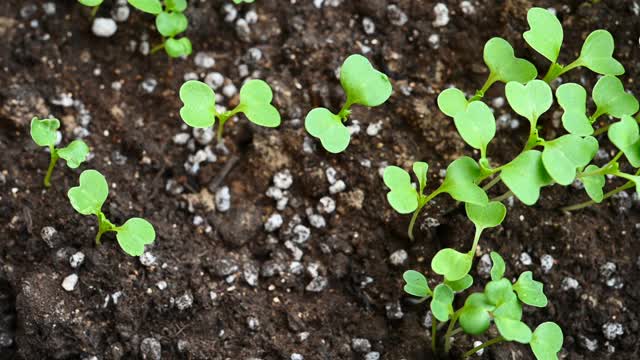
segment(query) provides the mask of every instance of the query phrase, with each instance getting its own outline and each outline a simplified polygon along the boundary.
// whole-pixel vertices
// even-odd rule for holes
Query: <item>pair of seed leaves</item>
[[[339,153],[345,150],[349,144],[351,135],[349,130],[343,123],[350,111],[350,105],[357,104],[369,107],[379,106],[389,98],[392,92],[392,86],[387,76],[383,73],[374,69],[368,59],[361,55],[355,54],[349,56],[341,66],[340,75],[340,81],[347,97],[345,109],[346,114],[334,114],[328,109],[322,107],[313,109],[305,116],[305,128],[309,134],[319,139],[326,150],[332,153]]]
[[[188,25],[188,21],[186,17],[183,13],[187,8],[187,4],[186,0],[164,0],[164,9],[160,0],[128,0],[129,4],[142,11],[151,14],[156,15],[155,21],[158,32],[165,38],[164,43],[165,52],[172,58],[190,55],[192,51],[192,45],[190,40],[186,36],[175,40],[175,36],[185,31]]]
[[[83,215],[96,215],[101,223],[100,229],[105,228],[109,231],[115,231],[117,240],[120,246],[124,252],[132,256],[139,256],[143,254],[145,245],[153,243],[156,236],[154,228],[147,220],[135,217],[129,219],[121,226],[114,226],[104,215],[101,210],[109,192],[109,188],[105,177],[99,172],[95,170],[86,170],[81,173],[79,180],[79,186],[71,188],[68,192],[68,197],[73,208],[79,213]]]
[[[55,148],[55,144],[57,139],[57,131],[60,126],[59,120],[55,118],[41,119],[41,120],[35,117],[31,120],[30,131],[31,137],[37,145],[47,147],[54,152],[61,158],[65,160],[68,167],[74,169],[78,167],[81,163],[85,161],[89,153],[89,149],[85,142],[79,139],[73,141],[67,146],[63,148]]]
[[[180,115],[184,122],[190,126],[197,128],[205,128],[213,125],[216,117],[219,115],[216,109],[216,100],[214,91],[206,84],[202,82],[194,80],[189,80],[180,87],[179,95],[184,105],[180,110]],[[240,101],[236,108],[232,111],[233,113],[240,112],[244,113],[249,120],[258,125],[266,127],[276,127],[280,125],[281,119],[279,112],[271,103],[273,96],[271,89],[267,83],[261,80],[254,79],[246,82],[242,87],[240,91]]]
[[[528,11],[527,18],[530,29],[523,34],[525,41],[534,49],[550,61],[555,64],[557,61],[563,41],[563,29],[561,24],[555,15],[546,9],[534,7]],[[588,36],[583,44],[579,57],[572,64],[575,66],[583,66],[597,73],[607,75],[620,75],[624,73],[624,69],[621,63],[616,60],[613,56],[614,46],[614,40],[611,34],[605,30],[595,30]]]

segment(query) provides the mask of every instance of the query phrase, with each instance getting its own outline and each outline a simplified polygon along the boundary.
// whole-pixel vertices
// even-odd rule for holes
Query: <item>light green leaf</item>
[[[451,288],[454,292],[461,292],[467,289],[473,285],[473,277],[468,274],[458,280],[454,281],[445,280],[444,284],[445,284]]]
[[[168,12],[164,11],[166,12],[162,12],[157,16],[155,21],[158,32],[165,37],[172,37],[176,35],[185,31],[188,25],[188,21],[186,17],[183,13],[179,12]]]
[[[524,303],[531,306],[540,307],[546,307],[548,302],[543,290],[543,283],[533,280],[532,271],[526,271],[520,275],[518,280],[513,286],[514,291],[516,292],[519,299]]]
[[[505,262],[501,256],[497,253],[492,251],[490,255],[492,262],[492,267],[490,271],[491,279],[495,281],[503,278],[506,268]]]
[[[617,60],[613,58],[614,44],[613,36],[607,30],[595,30],[587,38],[584,43],[579,57],[576,61],[579,65],[584,66],[597,73],[605,75],[620,75],[624,74],[624,67]]]
[[[313,108],[307,115],[305,119],[305,128],[309,134],[320,139],[323,146],[326,150],[332,153],[339,153],[345,150],[349,144],[350,140],[350,134],[348,129],[343,124],[340,118],[325,108]]]
[[[536,150],[528,150],[518,156],[512,161],[504,167],[501,173],[501,178],[503,182],[514,194],[519,199],[526,205],[532,205],[538,200],[540,193],[540,188],[551,184],[553,181],[545,169],[541,157],[541,152]]]
[[[433,271],[438,274],[444,276],[447,281],[456,281],[461,279],[467,275],[471,268],[473,259],[471,255],[465,253],[461,253],[453,249],[445,248],[438,251],[432,260],[431,265]]]
[[[440,93],[437,99],[437,103],[440,110],[446,115],[450,117],[455,117],[459,113],[465,110],[469,104],[463,92],[456,88],[449,88]]]
[[[139,256],[143,254],[145,245],[153,243],[156,236],[154,228],[147,220],[140,218],[131,218],[125,222],[122,226],[116,228],[117,233],[116,234],[117,241],[124,252],[131,256]]]
[[[608,131],[608,136],[610,140],[618,149],[622,151],[627,159],[634,168],[640,167],[640,130],[637,122],[630,116],[622,116],[620,121],[611,125]]]
[[[392,92],[392,87],[391,83],[386,75],[374,69],[366,57],[356,54],[348,57],[342,65],[341,70],[340,79],[342,86],[347,94],[348,101],[355,104],[359,104],[370,107],[377,106],[385,102],[390,96]]]
[[[589,196],[594,202],[599,203],[604,199],[604,195],[603,188],[606,182],[605,176],[604,174],[595,175],[585,176],[580,178],[584,186],[585,190]],[[595,165],[590,165],[585,168],[584,172],[586,173],[593,172],[599,170],[599,167]]]
[[[79,139],[73,141],[67,146],[63,148],[57,150],[59,156],[66,161],[68,167],[74,169],[78,167],[81,163],[85,161],[89,153],[89,148],[84,141]]]
[[[546,9],[535,7],[529,10],[527,14],[527,19],[530,29],[523,34],[525,41],[534,49],[554,64],[557,60],[563,41],[563,28],[556,16]]]
[[[506,216],[506,207],[500,202],[492,201],[484,205],[478,205],[467,203],[465,204],[465,208],[467,216],[474,224],[476,228],[480,231],[500,225]]]
[[[403,278],[406,283],[404,287],[404,291],[409,294],[415,296],[423,298],[431,296],[432,292],[428,285],[427,279],[422,273],[412,270],[404,271]]]
[[[508,341],[516,341],[524,344],[529,343],[532,337],[532,333],[529,327],[521,321],[522,315],[522,307],[517,299],[500,305],[493,313],[495,323],[500,334]]]
[[[239,107],[251,122],[264,127],[276,127],[280,125],[281,119],[279,112],[271,103],[273,96],[272,91],[268,84],[261,80],[250,80],[243,85],[240,91],[240,102]]]
[[[468,203],[483,205],[488,202],[488,198],[486,194],[475,182],[480,176],[480,168],[474,160],[466,156],[457,159],[450,164],[447,169],[445,179],[437,191],[447,193],[456,200]]]
[[[585,136],[593,134],[594,130],[586,113],[587,92],[581,85],[573,83],[566,83],[559,86],[556,91],[556,95],[559,105],[563,108],[564,112],[562,116],[562,122],[563,126],[568,132],[576,135]]]
[[[427,182],[428,164],[425,162],[414,162],[412,167],[415,174],[418,179],[419,185],[419,193],[422,194],[426,186]]]
[[[581,169],[591,161],[597,152],[599,147],[597,140],[591,136],[583,137],[572,134],[567,134],[551,141],[545,142],[542,154],[542,161],[547,172],[558,184],[565,185],[569,185],[575,180],[577,169]]]
[[[460,314],[459,321],[460,325],[465,332],[472,335],[479,335],[485,332],[489,328],[491,320],[490,311],[494,311],[495,307],[489,301],[485,294],[481,293],[472,293],[466,300]]]
[[[517,300],[517,295],[513,291],[513,287],[510,281],[506,278],[502,278],[498,280],[493,280],[486,284],[484,292],[489,302],[497,307],[499,307],[504,304],[513,302]]]
[[[92,214],[97,215],[101,212],[101,208],[108,195],[109,191],[107,181],[101,173],[95,170],[85,170],[80,175],[78,187],[72,187],[68,192],[68,197],[73,208],[79,213],[84,215],[88,215]]]
[[[435,287],[433,294],[433,297],[431,301],[430,308],[432,313],[436,319],[443,322],[448,320],[451,313],[453,313],[453,309],[452,305],[454,298],[454,293],[448,286],[443,284],[440,284]]]
[[[495,135],[496,129],[495,119],[492,111],[486,104],[481,101],[474,101],[469,104],[466,109],[457,113],[454,118],[454,122],[457,130],[465,142],[475,149],[482,150],[482,154],[486,152],[486,147]]]
[[[41,120],[35,117],[31,121],[30,130],[31,136],[35,143],[40,146],[54,146],[57,138],[56,130],[61,126],[59,120],[54,118]]]
[[[531,348],[537,360],[558,360],[558,354],[562,348],[564,335],[560,327],[555,322],[545,322],[538,326],[533,333],[530,343]]]
[[[533,80],[524,85],[518,82],[508,82],[505,89],[507,99],[513,110],[520,115],[528,119],[534,127],[538,118],[550,108],[553,102],[553,98],[551,89],[548,84],[541,80]]]
[[[162,3],[158,0],[128,0],[128,3],[132,6],[144,12],[156,15],[162,12]]]
[[[524,83],[536,78],[537,74],[537,70],[534,65],[527,60],[515,57],[513,48],[507,41],[501,38],[494,37],[485,44],[484,51],[484,60],[491,72],[490,76],[499,81],[506,83],[513,81]]]
[[[189,80],[182,85],[178,94],[184,105],[180,110],[180,115],[183,121],[190,126],[197,128],[205,128],[213,125],[215,121],[216,108],[214,91],[206,84],[202,82],[194,80]]]
[[[92,7],[99,6],[105,0],[78,0],[79,2],[80,3],[86,6]]]
[[[633,115],[639,110],[639,103],[635,97],[625,91],[621,80],[614,76],[604,76],[595,84],[593,91],[593,99],[597,107],[596,114],[601,114],[605,113],[617,118],[619,118],[625,115]]]
[[[187,1],[185,0],[165,0],[165,5],[167,10],[172,11],[182,12],[186,10],[187,6]]]
[[[165,40],[165,51],[167,55],[173,58],[176,58],[190,55],[192,52],[192,44],[188,37],[183,37],[179,39],[170,38]]]

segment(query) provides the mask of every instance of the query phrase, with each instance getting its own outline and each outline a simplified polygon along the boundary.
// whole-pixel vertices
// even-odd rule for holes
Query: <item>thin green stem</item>
[[[437,320],[432,314],[432,318],[431,337],[431,349],[433,354],[435,355],[437,350]]]
[[[499,343],[505,340],[502,336],[499,336],[495,338],[487,341],[483,343],[464,353],[462,356],[463,359],[467,358],[473,355],[479,351],[497,343]]]
[[[474,237],[474,239],[471,250],[470,249],[469,254],[473,257],[476,252],[477,247],[483,230],[482,228],[476,227]]]
[[[592,136],[597,136],[602,134],[608,131],[609,127],[613,124],[607,124],[595,130]],[[640,113],[638,113],[634,119],[638,122],[640,122]]]
[[[95,18],[96,15],[100,7],[99,5],[92,7],[91,16],[91,18]]]
[[[488,183],[482,188],[485,192],[491,189],[491,188],[499,183],[501,179],[501,176],[499,175],[495,177]]]
[[[490,73],[487,79],[480,90],[476,91],[475,95],[468,101],[471,102],[479,100],[483,98],[486,92],[497,80],[494,74]]]
[[[451,318],[446,332],[444,336],[445,336],[445,342],[444,347],[445,353],[449,353],[451,349],[451,341],[452,333],[459,317],[461,312],[461,309],[457,310],[459,311],[454,312],[454,313]]]
[[[59,158],[57,151],[53,145],[49,145],[50,153],[50,161],[47,172],[44,179],[44,186],[48,189],[51,185],[50,181],[51,179],[52,173]]]
[[[156,45],[150,50],[150,54],[152,54],[152,55],[156,53],[165,47],[165,44],[163,40],[163,43]]]
[[[549,84],[559,76],[558,74],[562,71],[563,67],[555,62],[550,65],[550,66],[545,76],[543,77],[543,81]]]
[[[606,113],[606,111],[599,108],[597,108],[595,113],[590,116],[589,119],[591,123],[592,124],[597,121],[597,119],[601,116]]]
[[[412,241],[414,241],[413,230],[415,223],[420,212],[424,206],[424,204],[420,206],[418,206],[418,207],[413,213],[410,223],[409,222],[408,233],[409,239]]]
[[[501,195],[491,199],[491,201],[501,202],[502,201],[508,198],[513,195],[513,192],[510,190]]]
[[[216,133],[216,138],[217,142],[221,142],[223,134],[224,126],[229,118],[242,111],[242,109],[239,104],[238,106],[237,106],[233,109],[229,111],[227,111],[223,113],[219,113],[215,112],[215,116],[218,120],[218,127]]]
[[[632,188],[636,185],[634,181],[629,181],[624,184],[610,191],[603,195],[602,201],[623,191]],[[568,211],[566,212],[578,210],[596,204],[596,202],[592,200],[591,200],[565,207],[561,208],[562,211]],[[635,174],[636,175],[640,174],[640,169],[638,169]]]
[[[97,215],[98,221],[98,225],[99,227],[98,232],[95,238],[96,245],[100,246],[101,244],[101,236],[105,233],[111,231],[117,231],[118,228],[109,221],[101,211]]]
[[[347,99],[345,103],[340,110],[337,115],[343,123],[344,122],[348,119],[348,117],[351,112],[350,108],[353,104],[350,98],[348,96]]]

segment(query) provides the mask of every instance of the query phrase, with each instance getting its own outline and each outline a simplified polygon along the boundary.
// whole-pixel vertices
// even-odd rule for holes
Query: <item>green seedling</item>
[[[54,118],[44,119],[39,119],[35,116],[31,121],[30,131],[32,139],[38,146],[48,147],[50,154],[50,161],[46,175],[44,179],[44,186],[48,188],[52,185],[50,182],[52,173],[59,158],[64,159],[68,167],[74,169],[80,166],[86,159],[89,153],[89,149],[85,142],[79,139],[72,141],[68,146],[61,148],[56,148],[55,145],[57,137],[57,130],[60,126],[59,120]]]
[[[596,84],[593,90],[593,100],[597,107],[595,112],[590,119],[593,124],[600,116],[606,114],[616,118],[620,118],[626,115],[630,116],[638,112],[639,106],[638,100],[632,95],[626,92],[622,83],[617,77],[611,76],[603,76]]]
[[[420,212],[427,203],[441,193],[447,193],[455,200],[474,204],[483,205],[488,202],[487,194],[474,182],[481,177],[481,170],[474,160],[468,157],[461,157],[449,165],[445,178],[441,185],[428,195],[423,194],[427,184],[428,163],[420,162],[414,163],[413,169],[418,179],[419,187],[417,191],[412,184],[410,175],[404,170],[396,166],[388,166],[383,173],[383,180],[385,184],[391,191],[386,195],[390,204],[398,213],[403,214],[413,213],[408,230],[408,237],[413,240],[413,227]]]
[[[256,2],[254,1],[256,0],[233,0],[235,4],[250,3]]]
[[[181,86],[179,94],[184,105],[180,110],[180,116],[186,124],[195,128],[204,128],[212,126],[218,120],[217,140],[221,141],[225,122],[238,113],[244,113],[247,118],[256,125],[272,128],[280,125],[281,119],[279,112],[271,103],[273,96],[271,89],[267,83],[261,80],[249,80],[242,87],[240,91],[240,102],[234,109],[221,113],[217,111],[214,91],[209,86],[202,82],[194,80],[189,80]]]
[[[355,104],[371,107],[379,106],[389,98],[392,92],[392,87],[387,75],[374,69],[370,62],[364,56],[355,54],[348,57],[342,65],[340,75],[340,82],[346,94],[346,101],[337,115],[325,108],[314,108],[305,117],[305,127],[308,133],[319,139],[326,150],[332,153],[339,153],[346,149],[350,141],[350,132],[343,123],[348,120],[351,110],[351,106]]]
[[[130,218],[122,226],[117,226],[108,220],[102,211],[102,207],[109,193],[109,188],[106,180],[102,174],[95,170],[84,170],[80,176],[79,182],[79,186],[71,188],[68,192],[68,196],[72,206],[79,213],[83,215],[95,215],[98,220],[98,232],[95,239],[97,245],[101,245],[101,236],[107,232],[116,232],[116,238],[123,251],[129,255],[134,256],[139,256],[143,254],[145,245],[153,243],[155,239],[155,231],[153,227],[147,220],[140,218]]]

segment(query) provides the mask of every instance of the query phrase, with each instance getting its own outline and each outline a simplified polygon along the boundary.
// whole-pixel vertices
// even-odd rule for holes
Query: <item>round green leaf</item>
[[[531,29],[523,33],[524,40],[534,49],[553,63],[555,63],[559,55],[563,40],[563,29],[561,23],[553,13],[546,9],[535,7],[529,10],[527,14],[527,21]]]
[[[491,252],[490,255],[492,262],[492,267],[490,271],[491,279],[495,281],[500,279],[503,278],[506,268],[506,267],[505,263],[503,259],[499,254],[495,252]]]
[[[272,91],[268,84],[261,80],[250,80],[242,86],[240,93],[240,103],[239,107],[251,122],[264,127],[276,127],[280,125],[281,119],[279,112],[271,103],[273,96]]]
[[[128,3],[132,6],[144,12],[156,15],[162,12],[162,3],[158,0],[128,0]]]
[[[639,103],[635,97],[625,91],[621,80],[614,76],[604,76],[595,84],[593,91],[593,99],[597,107],[596,113],[605,113],[617,118],[619,118],[625,115],[633,115],[639,110]]]
[[[404,291],[409,294],[415,296],[423,298],[433,295],[429,287],[426,277],[422,273],[412,270],[404,271],[403,278],[406,283],[404,287]]]
[[[556,91],[556,95],[559,105],[563,108],[564,112],[562,116],[562,122],[563,126],[568,132],[576,135],[585,136],[593,134],[594,130],[586,113],[587,92],[581,85],[573,83],[566,83],[559,86]]]
[[[637,122],[630,116],[622,116],[620,121],[611,125],[608,130],[608,136],[610,140],[618,149],[622,151],[627,159],[634,168],[640,167],[640,130]]]
[[[486,104],[481,101],[473,101],[466,108],[455,115],[454,120],[456,128],[464,141],[472,147],[479,150],[482,149],[483,153],[486,151],[486,147],[495,135],[496,129],[495,119],[492,111]]]
[[[345,150],[349,144],[350,140],[350,134],[348,129],[343,124],[340,118],[325,108],[313,108],[307,115],[305,119],[305,128],[309,134],[320,139],[323,146],[326,150],[332,153],[339,153]]]
[[[584,186],[585,190],[589,196],[594,202],[599,203],[604,199],[604,193],[603,188],[606,182],[605,176],[604,174],[595,175],[585,176],[580,178]],[[593,172],[599,170],[599,167],[595,165],[590,165],[585,168],[584,172],[586,173]]]
[[[506,86],[505,90],[507,99],[512,109],[520,115],[528,119],[534,127],[538,118],[550,108],[553,102],[553,98],[551,89],[548,84],[541,80],[533,80],[524,85],[518,82],[509,82]]]
[[[471,275],[467,274],[462,278],[458,280],[454,281],[450,281],[445,279],[445,284],[449,287],[455,292],[461,292],[467,289],[473,285],[473,278]]]
[[[348,57],[342,65],[341,69],[340,80],[350,102],[355,104],[359,104],[370,107],[377,106],[385,102],[390,96],[392,92],[392,87],[391,83],[386,75],[374,69],[366,57],[356,54]]]
[[[425,162],[414,162],[413,165],[413,170],[416,175],[418,179],[420,188],[420,192],[418,193],[422,194],[426,186],[427,182],[428,164]]]
[[[525,304],[536,307],[546,307],[548,302],[543,290],[543,283],[533,280],[532,271],[526,271],[520,275],[518,280],[513,286],[514,291],[516,292],[519,299]]]
[[[185,31],[188,25],[188,21],[186,17],[183,13],[179,12],[161,12],[156,18],[156,27],[159,33],[165,37],[172,37],[176,35]]]
[[[419,204],[418,199],[419,195],[411,183],[410,175],[404,170],[396,166],[389,166],[385,168],[383,175],[383,180],[386,186],[392,190],[387,195],[387,199],[394,210],[401,214],[407,214],[416,210]]]
[[[501,224],[506,215],[506,207],[501,202],[493,201],[488,203],[485,205],[478,205],[467,203],[465,204],[465,208],[467,216],[474,224],[477,229],[481,231],[487,228],[495,227]]]
[[[60,125],[59,120],[54,118],[41,120],[35,117],[31,120],[30,133],[32,138],[37,145],[42,146],[54,146],[57,136],[56,132]]]
[[[443,322],[448,320],[451,313],[453,313],[453,309],[452,305],[454,298],[454,293],[447,285],[443,284],[439,284],[434,290],[433,297],[431,301],[430,308],[432,313],[436,319]]]
[[[453,249],[447,248],[439,250],[433,258],[431,264],[432,270],[436,273],[445,277],[446,280],[451,281],[456,281],[461,279],[467,275],[471,269],[473,257],[468,254],[459,252]]]
[[[600,29],[592,32],[587,38],[584,43],[577,63],[588,68],[597,73],[605,75],[620,75],[624,74],[624,67],[617,60],[613,58],[614,44],[614,40],[612,35],[608,31]]]
[[[78,2],[86,6],[92,7],[99,6],[105,0],[78,0]]]
[[[506,340],[511,341],[520,342],[518,343],[526,344],[530,342],[532,337],[532,333],[530,329],[524,322],[507,318],[499,317],[496,316],[494,320],[497,328],[499,332]]]
[[[486,194],[475,182],[480,176],[480,169],[477,163],[472,159],[466,156],[457,159],[450,164],[447,169],[445,178],[438,191],[447,193],[456,200],[468,203],[483,205],[488,202],[488,198]]]
[[[501,172],[501,178],[503,182],[514,194],[519,199],[527,205],[533,205],[539,198],[541,188],[552,183],[553,181],[545,169],[541,157],[541,152],[536,150],[528,150],[518,156],[504,167]]]
[[[513,291],[513,287],[510,281],[506,278],[502,278],[498,280],[493,280],[486,284],[484,292],[487,297],[488,301],[495,306],[499,307],[505,304],[513,302],[517,302],[517,296]]]
[[[78,167],[81,163],[85,161],[89,153],[89,148],[84,141],[79,139],[71,142],[67,147],[63,148],[57,150],[59,156],[66,161],[68,167],[74,169]]]
[[[206,84],[202,82],[194,80],[189,80],[182,85],[179,91],[179,95],[184,105],[180,110],[180,115],[183,121],[190,126],[198,128],[205,128],[213,125],[215,121],[215,95],[213,90]]]
[[[437,103],[440,110],[445,114],[450,117],[455,117],[459,113],[465,110],[468,106],[468,102],[463,92],[456,88],[449,88],[440,93],[437,99]]]
[[[530,343],[531,348],[537,360],[558,360],[558,354],[562,348],[564,335],[560,327],[555,322],[545,322],[538,326],[533,333]]]
[[[173,58],[176,58],[190,55],[192,52],[192,43],[187,37],[183,37],[179,39],[170,38],[165,40],[164,48],[167,55]]]
[[[167,10],[172,11],[182,12],[186,10],[187,6],[187,1],[185,0],[165,0],[165,5]]]
[[[533,64],[526,60],[515,57],[513,48],[507,41],[501,38],[496,37],[491,39],[485,44],[484,51],[484,60],[491,72],[491,76],[500,81],[507,83],[513,81],[524,83],[536,78],[537,74],[537,70]]]
[[[68,192],[68,197],[73,208],[79,213],[84,215],[88,215],[92,214],[97,215],[101,212],[101,208],[108,195],[109,190],[107,182],[103,175],[99,172],[95,170],[86,170],[81,173],[79,180],[79,186],[71,188]]]
[[[489,328],[491,320],[490,312],[496,307],[489,303],[487,297],[482,293],[472,293],[466,300],[460,314],[459,321],[460,325],[466,334],[479,335],[485,332]]]
[[[542,154],[542,161],[547,172],[558,184],[565,185],[571,184],[575,179],[577,169],[581,169],[591,161],[597,152],[599,147],[597,140],[591,136],[583,137],[572,134],[567,134],[551,141],[545,142]]]
[[[140,218],[131,218],[125,222],[122,226],[116,228],[117,233],[116,236],[118,243],[124,252],[131,256],[139,256],[143,254],[145,245],[153,243],[156,236],[154,228],[147,220]]]

